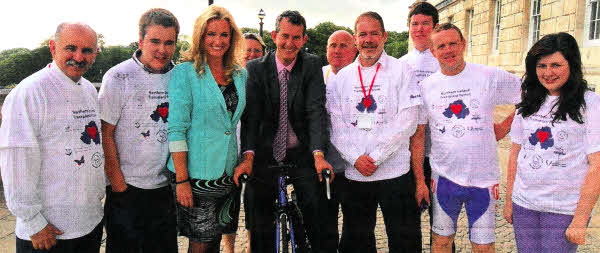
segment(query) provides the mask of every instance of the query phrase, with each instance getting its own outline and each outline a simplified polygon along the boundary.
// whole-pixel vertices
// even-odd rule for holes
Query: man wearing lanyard
[[[332,167],[325,161],[323,152],[327,142],[327,126],[325,105],[325,88],[321,71],[321,65],[318,57],[301,51],[302,47],[307,40],[305,19],[296,11],[285,11],[276,18],[276,30],[270,33],[278,49],[259,59],[248,62],[247,97],[247,107],[242,117],[241,136],[243,159],[240,166],[253,167],[253,177],[257,179],[249,182],[247,192],[247,209],[252,211],[245,216],[251,224],[251,249],[256,252],[274,252],[274,203],[277,191],[277,170],[269,169],[269,165],[286,164],[293,164],[297,167],[288,171],[298,197],[299,206],[302,212],[308,236],[314,252],[335,252],[334,238],[328,238],[325,231],[331,231],[323,221],[322,213],[325,205],[325,194],[320,186],[317,174]]]
[[[344,226],[340,246],[340,252],[376,252],[374,232],[377,206],[381,207],[388,237],[389,252],[421,252],[420,222],[418,220],[418,200],[428,201],[428,191],[423,179],[423,171],[415,171],[415,178],[408,174],[410,165],[409,141],[417,126],[418,107],[422,104],[411,68],[384,53],[384,46],[387,36],[381,16],[374,12],[367,12],[360,15],[355,21],[355,40],[359,53],[357,60],[340,71],[327,87],[327,109],[331,116],[332,128],[331,141],[346,162],[345,175],[348,181],[342,202],[342,210],[344,214]]]

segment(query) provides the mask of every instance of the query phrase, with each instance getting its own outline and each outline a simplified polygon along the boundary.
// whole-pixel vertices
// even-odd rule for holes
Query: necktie
[[[280,88],[280,103],[279,122],[278,126],[273,143],[273,156],[275,160],[279,162],[283,161],[286,155],[286,148],[288,133],[288,129],[287,94],[287,85],[289,73],[287,69],[283,69],[278,73]]]

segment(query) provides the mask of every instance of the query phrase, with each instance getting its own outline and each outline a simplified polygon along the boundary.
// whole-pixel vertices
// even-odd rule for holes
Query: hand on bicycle
[[[320,183],[323,179],[322,175],[323,171],[328,169],[329,170],[332,172],[331,175],[331,180],[332,182],[334,178],[332,166],[325,160],[323,156],[316,155],[315,158],[315,165],[316,171],[318,175]]]
[[[191,187],[190,182],[186,182],[184,183],[178,184],[176,185],[176,189],[177,201],[181,206],[191,208],[193,207],[193,201]]]
[[[233,178],[235,183],[238,187],[240,186],[239,177],[243,174],[250,175],[252,171],[252,161],[248,160],[244,160],[234,169],[234,173]]]
[[[357,170],[364,176],[370,176],[376,171],[377,167],[374,163],[375,163],[375,160],[370,157],[366,155],[361,155],[356,161],[354,165]]]

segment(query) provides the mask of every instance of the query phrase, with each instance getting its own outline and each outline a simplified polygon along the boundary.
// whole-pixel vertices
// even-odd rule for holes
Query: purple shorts
[[[568,215],[546,212],[535,211],[519,206],[513,202],[513,224],[518,252],[556,252],[567,253],[576,252],[578,246],[570,242],[566,237],[565,233],[573,218],[573,215]]]
[[[433,172],[432,179],[431,189],[433,197],[432,201],[433,217],[432,231],[436,234],[442,236],[451,236],[455,234],[457,230],[457,220],[464,205],[469,225],[469,238],[471,242],[482,245],[490,244],[495,242],[495,225],[496,203],[498,197],[497,190],[498,186],[496,185],[485,188],[462,186],[455,183],[448,179]]]

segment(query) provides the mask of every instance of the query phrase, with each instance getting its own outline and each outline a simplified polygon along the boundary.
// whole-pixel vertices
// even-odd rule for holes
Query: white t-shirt
[[[325,155],[327,162],[332,166],[334,173],[344,173],[345,168],[349,166],[346,161],[344,161],[338,151],[333,144],[329,141],[328,143],[327,152]],[[326,85],[334,79],[336,75],[332,69],[330,64],[326,66],[322,67],[323,75],[324,80]],[[331,127],[329,131],[331,134]]]
[[[57,239],[70,239],[80,237],[89,233],[99,224],[103,216],[102,200],[105,192],[104,156],[101,140],[101,127],[98,112],[97,93],[93,85],[82,77],[77,84],[67,77],[53,62],[46,67],[23,80],[7,97],[2,109],[3,121],[0,131],[0,164],[8,207],[17,218],[15,233],[18,238],[30,241],[30,236],[38,232],[49,222],[64,233]]]
[[[322,67],[324,82],[327,85],[330,81],[332,79],[337,75],[332,71],[331,65],[327,65]]]
[[[512,197],[512,201],[519,205],[532,210],[573,215],[579,200],[582,185],[589,168],[589,163],[587,155],[600,151],[600,96],[590,91],[585,93],[586,109],[582,112],[584,124],[580,124],[567,117],[567,121],[559,121],[552,123],[553,115],[557,108],[551,109],[557,101],[559,96],[548,96],[536,114],[524,118],[520,115],[516,115],[512,124],[510,137],[513,142],[521,145],[517,163],[517,172]]]
[[[420,124],[429,124],[431,131],[432,148],[430,158],[432,170],[460,185],[465,186],[487,187],[497,184],[500,173],[497,154],[497,144],[493,127],[493,110],[496,105],[507,104],[517,104],[520,100],[520,79],[516,76],[498,68],[467,63],[463,71],[455,76],[448,76],[438,71],[422,81],[420,86],[424,104]]]
[[[361,67],[362,78],[367,94],[379,63],[380,67],[375,79],[371,94],[373,101],[367,110],[362,103],[364,96],[359,77],[358,67],[359,63],[358,59],[338,72],[335,78],[326,86],[327,94],[327,109],[331,118],[332,126],[331,141],[346,162],[345,175],[348,179],[359,181],[374,181],[395,178],[403,175],[408,172],[410,165],[409,141],[416,129],[418,121],[419,106],[422,102],[409,66],[400,62],[383,52],[377,63],[370,67]],[[365,178],[354,166],[356,160],[363,154],[372,157],[379,168],[370,176]],[[374,122],[371,130],[367,131],[358,127],[358,119],[365,113],[374,116]]]
[[[434,57],[429,48],[422,52],[415,48],[400,58],[399,57],[399,61],[408,64],[413,70],[417,82],[419,85],[421,81],[439,70],[440,68],[438,60]],[[429,158],[431,151],[431,140],[430,135],[431,135],[429,127],[427,125],[426,129],[425,142],[425,156]]]
[[[168,185],[167,170],[166,165],[169,154],[167,136],[167,121],[169,105],[168,94],[168,83],[171,72],[163,74],[154,74],[146,71],[137,59],[131,58],[111,68],[103,77],[103,83],[99,93],[100,113],[100,118],[110,124],[116,126],[114,136],[117,148],[120,167],[126,182],[136,187],[146,189],[154,189]]]

